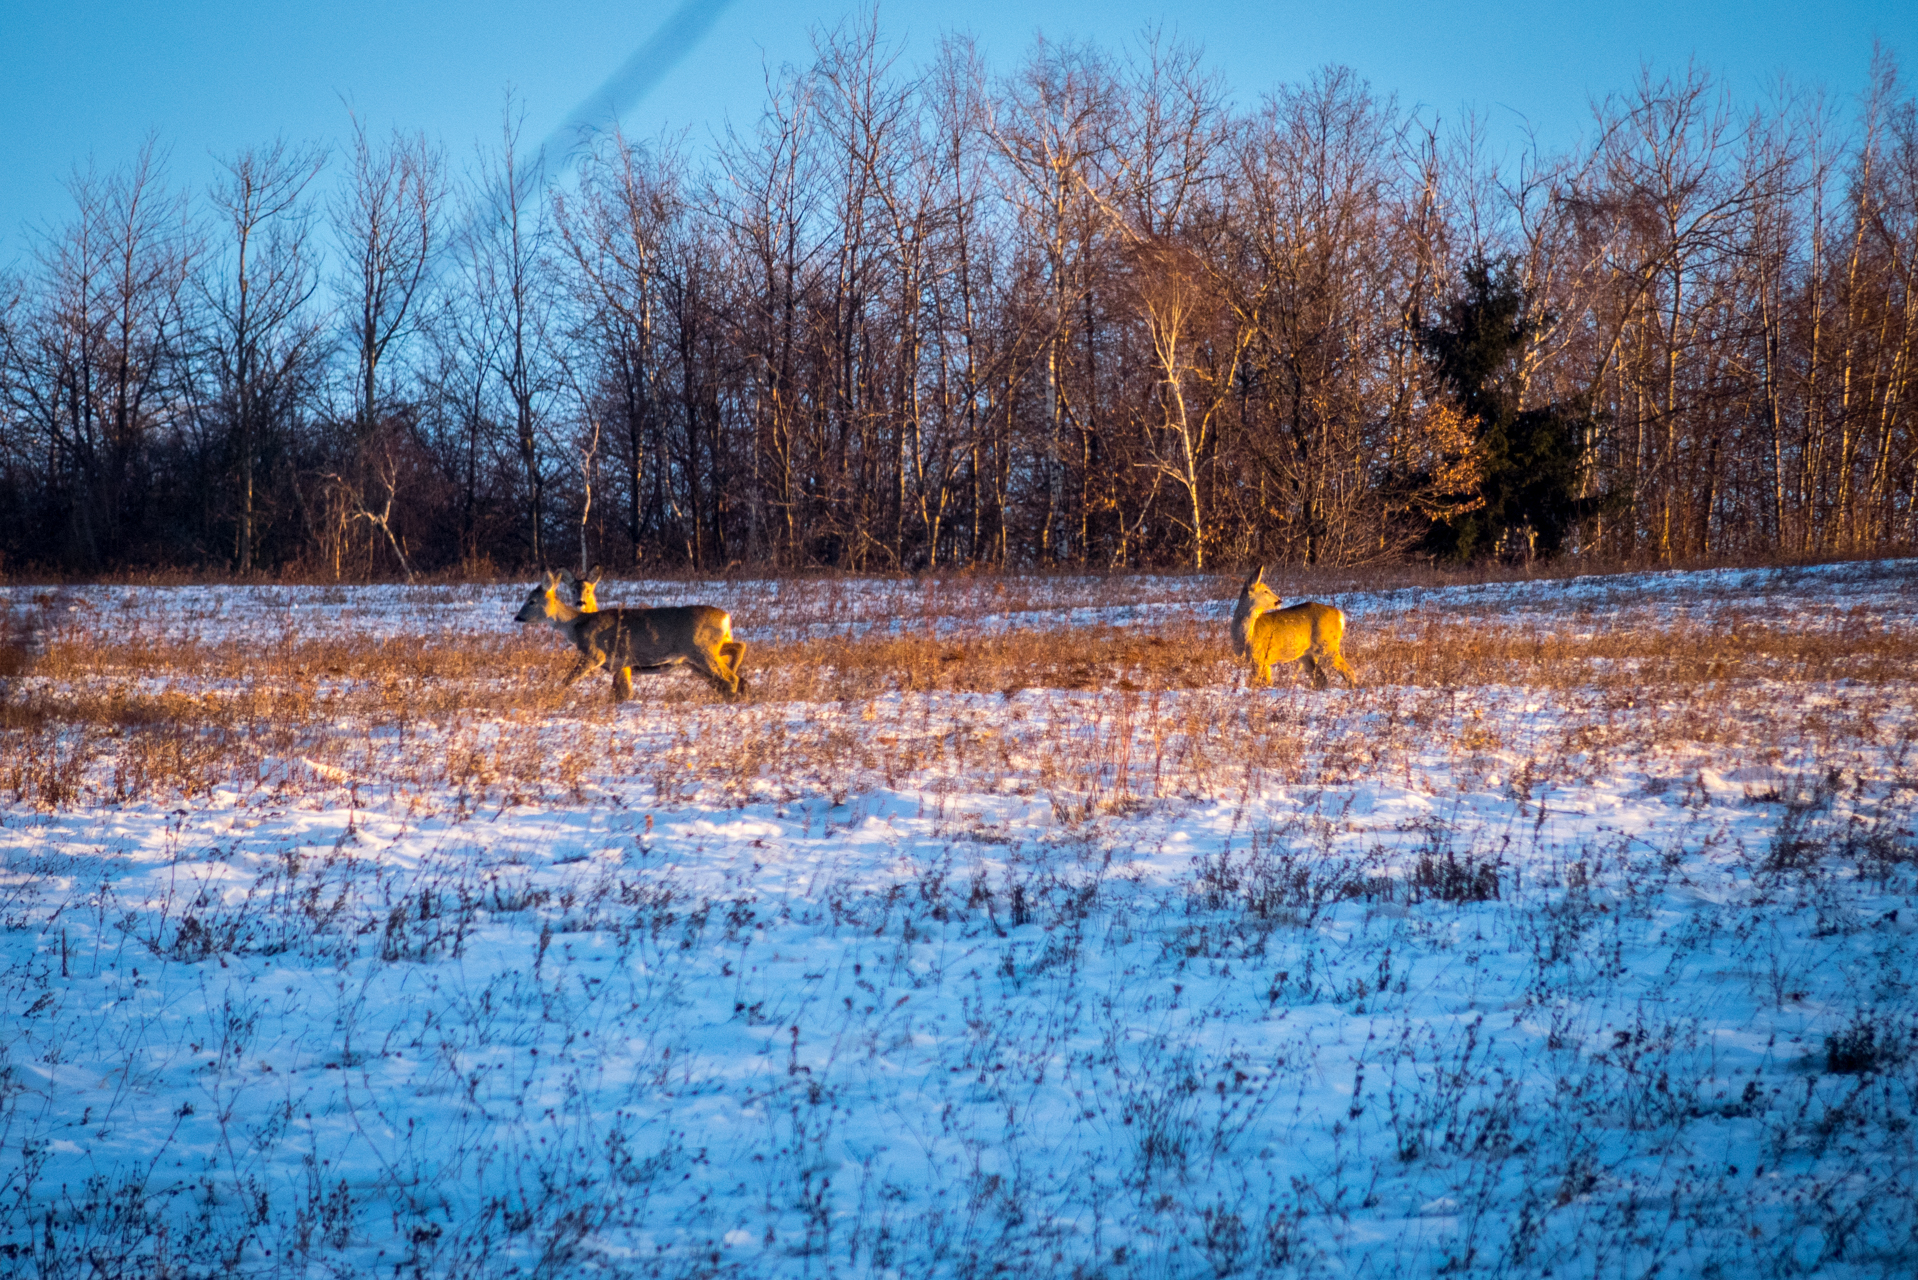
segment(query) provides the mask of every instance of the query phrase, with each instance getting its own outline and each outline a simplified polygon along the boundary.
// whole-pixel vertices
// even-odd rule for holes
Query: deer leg
[[[584,676],[604,664],[607,655],[587,652],[580,655],[573,667],[562,680],[562,687],[568,687]]]
[[[734,681],[735,693],[742,695],[748,691],[749,685],[740,670],[747,647],[744,642],[728,641],[722,648],[722,653],[726,656],[728,669]]]
[[[726,668],[722,660],[712,653],[700,651],[690,664],[722,694],[730,698],[737,692],[737,680]]]
[[[1320,664],[1317,656],[1311,653],[1307,653],[1300,660],[1300,665],[1309,676],[1314,688],[1321,689],[1326,688],[1329,682]]]
[[[633,695],[632,668],[628,666],[621,666],[612,676],[612,693],[615,704],[631,699]]]
[[[1346,681],[1350,687],[1355,688],[1359,686],[1359,680],[1357,672],[1340,654],[1334,652],[1331,656],[1332,665]]]

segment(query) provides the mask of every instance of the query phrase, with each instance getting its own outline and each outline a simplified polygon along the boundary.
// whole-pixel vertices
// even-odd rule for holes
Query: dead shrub
[[[1470,853],[1460,858],[1449,849],[1437,854],[1428,852],[1420,854],[1412,869],[1409,879],[1414,901],[1432,900],[1455,903],[1491,901],[1499,898],[1500,866],[1495,860],[1482,859]]]
[[[1831,1074],[1862,1075],[1896,1067],[1907,1059],[1918,1046],[1918,1028],[1909,1021],[1875,1011],[1859,1010],[1849,1025],[1826,1039],[1826,1071]]]

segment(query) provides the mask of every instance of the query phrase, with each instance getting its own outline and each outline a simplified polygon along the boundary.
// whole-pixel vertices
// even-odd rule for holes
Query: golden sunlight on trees
[[[939,566],[1357,565],[1407,556],[1655,561],[1877,553],[1918,544],[1918,112],[1888,57],[1854,113],[1790,91],[1746,107],[1698,70],[1646,75],[1597,103],[1592,134],[1575,149],[1492,156],[1474,124],[1439,121],[1341,67],[1236,98],[1188,47],[1158,36],[1121,48],[1043,42],[999,69],[955,37],[916,63],[867,16],[820,35],[813,62],[773,77],[762,116],[711,141],[602,135],[578,173],[557,179],[519,145],[510,102],[498,138],[457,167],[426,137],[352,127],[343,156],[282,140],[237,152],[208,192],[178,191],[151,144],[121,167],[74,177],[72,215],[0,289],[0,568],[104,573],[167,566],[349,578],[515,568],[562,556],[629,566],[897,571]]]

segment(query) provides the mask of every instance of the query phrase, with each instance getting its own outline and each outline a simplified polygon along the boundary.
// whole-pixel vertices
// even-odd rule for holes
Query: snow
[[[726,600],[741,633],[786,639],[872,633],[961,635],[1008,629],[1045,630],[1089,625],[1140,626],[1193,616],[1229,618],[1237,588],[1213,576],[1117,575],[1023,579],[960,577],[916,580],[746,579],[715,583],[636,579],[607,583],[608,602],[663,606]],[[1643,616],[1706,619],[1741,610],[1803,608],[1803,621],[1814,626],[1909,616],[1918,560],[1883,560],[1784,568],[1614,574],[1370,592],[1315,593],[1356,620],[1418,612],[1576,618],[1589,627]],[[397,585],[313,587],[257,585],[148,588],[122,586],[0,587],[0,608],[23,609],[37,602],[61,613],[133,623],[156,639],[257,639],[508,633],[528,588],[518,584]]]
[[[1124,769],[1100,753],[1122,708],[1117,692],[885,693],[858,704],[605,704],[597,681],[572,696],[621,767],[588,767],[575,790],[471,803],[454,786],[395,783],[387,766],[413,745],[347,726],[352,755],[277,754],[251,780],[161,802],[0,803],[0,1259],[23,1274],[158,1273],[794,1275],[1711,1274],[1909,1275],[1918,1265],[1918,929],[1914,686],[1778,680],[1734,690],[1715,715],[1846,732],[1563,751],[1569,728],[1672,717],[1677,702],[1621,712],[1598,690],[1478,685],[1421,704],[1411,689],[1168,690],[1159,714],[1296,719],[1311,750],[1355,753],[1302,783],[1278,767],[1228,784],[1196,770],[1149,797],[1126,770],[1147,768],[1145,729]],[[1918,626],[1918,561],[1650,575],[1340,595],[1353,637],[1412,613],[1478,614],[1573,633],[1769,615],[1802,629]],[[727,599],[743,638],[1160,625],[1230,612],[1214,579],[1097,579],[954,583],[934,594],[905,583],[625,584],[616,603]],[[115,624],[178,642],[508,634],[523,587],[13,589],[4,606],[47,627]],[[725,787],[660,765],[672,751],[727,753],[743,716],[923,760]],[[575,726],[558,716],[482,727],[562,753]],[[1412,707],[1431,717],[1403,750],[1365,747]],[[1874,1070],[1832,1069],[1864,1027],[1880,1050]]]

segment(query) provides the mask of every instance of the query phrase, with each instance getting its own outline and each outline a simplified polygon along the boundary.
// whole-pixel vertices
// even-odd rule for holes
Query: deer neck
[[[589,616],[585,611],[568,605],[556,595],[549,600],[546,615],[550,625],[574,642],[578,642],[581,623]]]
[[[1249,650],[1253,627],[1258,617],[1268,609],[1259,604],[1247,593],[1242,593],[1234,613],[1231,633],[1235,651],[1242,655]]]

